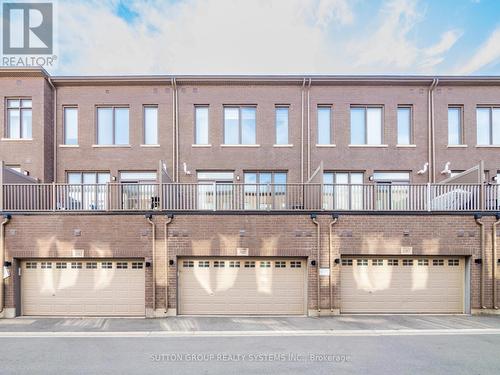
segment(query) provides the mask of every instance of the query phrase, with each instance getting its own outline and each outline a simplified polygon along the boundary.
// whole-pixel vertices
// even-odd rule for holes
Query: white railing
[[[462,184],[458,185],[440,184],[368,184],[361,185],[327,184],[250,184],[210,183],[188,184],[184,183],[154,184],[107,183],[109,184],[3,184],[3,211],[138,211],[157,210],[180,211],[296,211],[326,210],[341,211],[500,211],[500,185]]]

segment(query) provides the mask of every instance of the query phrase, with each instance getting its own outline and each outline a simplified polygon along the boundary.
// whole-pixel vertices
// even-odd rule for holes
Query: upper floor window
[[[224,144],[231,145],[236,145],[240,144],[247,145],[251,145],[256,144],[256,107],[243,106],[245,107],[224,107]]]
[[[158,106],[144,106],[144,145],[158,145]]]
[[[289,108],[286,106],[277,106],[275,110],[276,134],[276,145],[284,145],[289,144],[289,136],[288,132],[289,124]]]
[[[209,145],[209,124],[208,115],[209,111],[208,106],[195,106],[195,144],[204,145]]]
[[[129,108],[125,107],[99,107],[97,110],[97,143],[100,145],[129,145]]]
[[[6,138],[17,139],[32,139],[32,99],[7,99],[7,119]]]
[[[323,209],[349,209],[358,210],[363,208],[363,172],[325,172],[323,175]]]
[[[320,145],[325,145],[332,144],[331,117],[331,106],[319,106],[317,110],[317,114],[318,136],[317,143]]]
[[[353,106],[351,109],[351,145],[378,145],[382,144],[382,107],[362,106]]]
[[[448,145],[459,145],[463,144],[463,139],[462,116],[462,107],[448,107]]]
[[[409,106],[399,106],[397,114],[397,145],[410,145],[412,142],[412,108]]]
[[[477,110],[477,145],[500,145],[500,107],[478,107]]]
[[[287,172],[251,172],[249,171],[244,173],[244,192],[245,196],[244,207],[246,209],[255,209],[264,210],[273,208],[278,209],[283,209],[287,207],[286,194]]]
[[[64,145],[78,145],[78,109],[75,107],[65,107],[63,112],[64,116],[63,123],[64,121]]]

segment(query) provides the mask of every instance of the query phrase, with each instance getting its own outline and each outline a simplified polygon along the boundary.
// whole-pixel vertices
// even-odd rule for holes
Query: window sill
[[[357,148],[387,148],[388,146],[387,144],[371,145],[367,144],[359,145],[353,144],[349,144],[348,147]]]
[[[460,144],[458,145],[447,145],[447,148],[466,148],[469,146],[464,144]]]
[[[91,146],[94,148],[131,148],[131,145],[97,145],[95,144]]]
[[[224,148],[229,148],[233,147],[238,148],[256,148],[260,147],[260,144],[224,144],[219,145]]]
[[[335,148],[336,146],[336,144],[316,144],[315,146],[318,148]]]
[[[33,138],[2,138],[0,139],[1,141],[14,142],[29,142],[33,141]]]
[[[293,144],[274,144],[273,147],[278,148],[292,148],[293,146]]]
[[[414,144],[399,144],[395,146],[398,148],[416,148],[416,145]]]
[[[79,145],[72,145],[60,144],[59,147],[62,148],[79,148]]]
[[[213,146],[210,144],[192,144],[191,146],[194,148],[209,148]]]
[[[496,144],[494,145],[476,145],[476,148],[500,148],[500,145]]]
[[[158,148],[161,146],[158,144],[141,144],[140,147],[149,148]]]

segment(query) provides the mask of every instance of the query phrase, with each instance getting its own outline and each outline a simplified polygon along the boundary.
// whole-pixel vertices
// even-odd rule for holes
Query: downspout
[[[53,144],[53,176],[52,181],[57,183],[57,141],[57,89],[53,83],[50,77],[47,77],[47,80],[52,89],[54,94],[53,113],[53,138],[52,136]]]
[[[317,274],[317,310],[319,314],[321,312],[320,295],[320,240],[321,242],[320,235],[320,227],[319,223],[316,218],[316,214],[311,214],[311,218],[313,223],[316,225],[317,229],[317,258],[316,262]]]
[[[156,309],[156,230],[155,225],[152,219],[153,215],[151,214],[146,214],[146,216],[145,216],[147,220],[151,225],[152,229],[152,262],[153,284],[152,291],[153,295],[153,315]]]
[[[333,219],[330,223],[329,226],[329,266],[330,270],[329,273],[329,296],[330,312],[333,312],[333,302],[332,281],[332,267],[333,269],[332,260],[332,231],[333,225],[337,223],[338,219],[338,217],[334,214],[335,215],[332,215]]]
[[[492,299],[493,309],[498,309],[496,284],[497,285],[496,275],[497,261],[497,225],[500,224],[500,213],[497,213],[496,217],[496,221],[492,224],[492,294],[493,292]]]
[[[1,235],[0,242],[0,315],[4,310],[4,285],[3,270],[5,259],[5,228],[6,224],[10,221],[11,217],[8,213],[3,216],[3,220],[1,224],[0,237]]]
[[[435,89],[439,82],[440,79],[434,78],[428,92],[428,157],[429,161],[428,182],[433,184],[435,181],[435,147],[434,124],[434,97],[433,93]]]
[[[303,185],[304,181],[304,91],[306,79],[304,77],[301,90],[301,168],[301,182]]]
[[[486,266],[485,255],[485,231],[484,224],[481,220],[481,215],[477,213],[474,217],[476,224],[480,226],[480,238],[481,260],[481,264],[480,287],[480,308],[485,309],[484,299],[485,285],[485,274],[486,270],[485,264]]]
[[[168,214],[164,226],[164,240],[165,254],[164,258],[165,262],[165,314],[167,314],[168,310],[168,266],[169,268],[168,259],[168,226],[172,221],[174,216],[172,214]]]
[[[175,182],[179,182],[179,122],[179,118],[178,107],[179,105],[177,84],[176,83],[175,100],[175,106],[174,110],[175,114],[175,125],[176,135],[175,133],[176,141],[175,143],[176,147],[176,178]]]
[[[311,145],[310,140],[311,136],[310,121],[310,89],[312,80],[309,78],[307,93],[307,179],[311,178],[310,177],[311,159],[310,161],[311,155]]]
[[[176,154],[175,144],[176,142],[175,138],[176,130],[176,116],[175,112],[176,104],[176,99],[175,99],[177,87],[175,78],[172,78],[171,84],[172,86],[172,178],[175,183],[175,170],[176,162],[175,158]]]

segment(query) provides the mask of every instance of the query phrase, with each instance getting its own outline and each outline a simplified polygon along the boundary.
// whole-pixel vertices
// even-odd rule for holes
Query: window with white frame
[[[317,111],[317,130],[318,134],[317,143],[319,145],[327,145],[332,144],[332,117],[331,115],[332,111],[331,106],[318,106]]]
[[[410,145],[412,142],[412,106],[399,106],[397,112],[397,145]]]
[[[351,106],[351,145],[378,145],[382,144],[382,130],[383,132],[382,120],[383,108],[379,106]]]
[[[376,210],[404,210],[408,209],[409,203],[409,194],[410,172],[388,172],[378,171],[373,173],[373,180],[376,184],[375,190],[376,198]]]
[[[209,106],[200,106],[196,105],[195,108],[195,144],[200,145],[209,145]]]
[[[234,176],[234,172],[230,171],[197,171],[197,178],[198,181],[197,192],[198,197],[197,202],[197,208],[201,210],[226,209],[232,209],[234,202],[233,198],[234,194],[234,188],[233,184]]]
[[[97,143],[100,145],[129,145],[129,107],[97,107]]]
[[[15,139],[32,139],[32,99],[7,99],[7,115],[6,138]]]
[[[159,207],[159,188],[156,183],[157,179],[157,171],[120,171],[120,178],[122,199],[121,200],[123,209],[154,209]]]
[[[329,210],[335,209],[342,210],[346,210],[350,209],[355,210],[359,210],[363,209],[363,172],[323,172],[323,208]]]
[[[448,108],[448,145],[462,145],[463,143],[462,111],[462,107],[458,106],[452,106]]]
[[[106,209],[107,201],[107,188],[106,184],[110,183],[111,176],[109,172],[81,171],[74,171],[70,172],[67,172],[68,194],[68,200],[66,203],[69,209],[78,210],[102,210]]]
[[[252,106],[242,106],[238,107],[228,106],[224,108],[224,144],[229,145],[252,145],[256,144],[256,107]]]
[[[159,143],[158,138],[158,107],[156,106],[149,105],[144,107],[144,141],[143,139],[145,145],[156,145]]]
[[[500,145],[500,107],[477,107],[477,145]]]
[[[286,194],[287,172],[256,172],[246,171],[244,174],[244,190],[245,198],[244,205],[245,209],[255,209],[264,210],[274,208],[286,208]]]
[[[276,145],[287,145],[289,142],[289,110],[288,106],[276,106],[275,111],[276,138]]]
[[[63,111],[64,115],[63,124],[64,122],[64,145],[78,145],[78,108],[74,107],[65,107]]]

